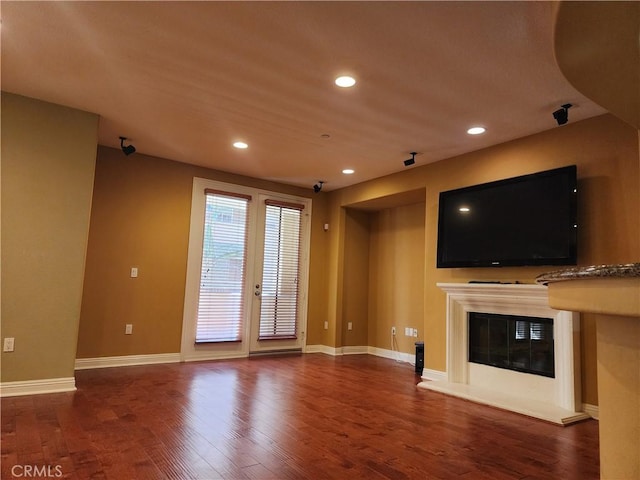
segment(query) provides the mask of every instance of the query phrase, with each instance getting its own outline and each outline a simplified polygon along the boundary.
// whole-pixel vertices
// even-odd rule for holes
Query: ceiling
[[[127,136],[140,153],[308,188],[323,179],[327,191],[558,127],[551,113],[565,103],[572,103],[570,123],[606,112],[574,89],[562,75],[553,58],[554,3],[550,2],[24,2],[1,1],[2,90],[100,114],[99,144],[119,148],[119,136]],[[354,87],[344,90],[334,85],[334,77],[347,73],[358,79]],[[471,137],[465,130],[478,124],[487,128],[486,134]],[[411,151],[420,152],[413,167],[403,166]],[[236,139],[249,143],[249,149],[239,151],[231,146]],[[342,175],[343,168],[354,168],[354,175]]]

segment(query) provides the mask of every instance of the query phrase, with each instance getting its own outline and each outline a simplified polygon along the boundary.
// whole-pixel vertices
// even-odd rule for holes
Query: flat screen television
[[[437,268],[554,265],[575,265],[577,260],[577,169],[574,165],[498,181],[442,192],[439,197]]]

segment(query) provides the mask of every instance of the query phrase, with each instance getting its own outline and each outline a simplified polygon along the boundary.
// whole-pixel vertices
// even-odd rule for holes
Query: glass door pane
[[[241,341],[244,319],[244,293],[247,244],[246,234],[247,230],[247,199],[219,192],[206,192],[204,232],[199,299],[197,312],[196,343],[213,342],[232,342]]]
[[[287,338],[296,339],[297,333],[298,291],[300,251],[301,209],[278,205],[266,205],[261,306],[260,317],[259,340],[279,338]]]

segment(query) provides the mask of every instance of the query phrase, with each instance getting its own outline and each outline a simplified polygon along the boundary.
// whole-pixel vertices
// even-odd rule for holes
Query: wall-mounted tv
[[[441,192],[439,200],[437,268],[554,265],[575,265],[577,260],[577,169],[575,165],[555,169],[463,188]]]

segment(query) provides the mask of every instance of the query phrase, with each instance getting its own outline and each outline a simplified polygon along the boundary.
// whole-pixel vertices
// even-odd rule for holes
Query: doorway
[[[241,357],[250,355],[288,351],[302,351],[305,346],[311,206],[311,199],[194,177],[181,352],[181,359],[185,361]]]

